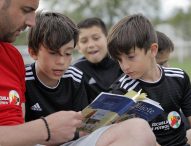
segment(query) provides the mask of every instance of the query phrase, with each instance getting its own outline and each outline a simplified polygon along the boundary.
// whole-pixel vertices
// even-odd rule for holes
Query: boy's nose
[[[94,45],[94,41],[90,40],[89,40],[88,44],[88,48],[93,48],[95,44]]]

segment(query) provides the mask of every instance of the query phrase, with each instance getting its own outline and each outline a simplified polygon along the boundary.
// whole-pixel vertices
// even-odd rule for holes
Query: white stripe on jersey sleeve
[[[165,69],[164,72],[167,73],[173,73],[177,74],[175,73],[180,74],[184,74],[184,72],[182,71],[180,71],[168,70]]]
[[[177,68],[173,68],[163,67],[164,69],[165,75],[171,77],[179,77],[184,78],[184,73],[182,69]]]
[[[134,89],[139,83],[139,81],[129,78],[131,77],[124,76],[126,77],[122,77],[120,80],[121,82],[120,88],[127,89],[129,90],[127,91]],[[123,81],[122,79],[123,78]]]
[[[63,76],[61,77],[65,78],[70,77],[74,80],[80,83],[81,83],[81,79],[82,79],[83,72],[78,69],[74,67],[70,66]]]
[[[31,70],[30,72],[26,72],[26,76],[34,75],[33,74],[33,72]]]
[[[78,74],[72,70],[67,70],[63,76],[68,75],[66,74],[71,74],[81,79],[82,77],[82,75]]]
[[[134,83],[135,81],[136,80],[131,80],[131,81],[127,83],[123,86],[124,89],[128,89],[126,88],[128,87]]]
[[[32,67],[30,66],[26,66],[28,67],[25,67],[26,72],[27,71],[32,70]]]
[[[136,83],[135,81],[135,84],[131,87],[127,90],[129,91],[132,90],[139,84],[138,80]]]
[[[170,67],[166,67],[162,66],[163,69],[166,70],[172,70],[176,71],[174,70],[179,71],[184,71],[182,69],[178,68]]]
[[[119,79],[119,82],[122,82],[126,76],[125,74],[124,76]]]
[[[126,81],[130,80],[130,77],[126,78],[125,77],[122,81],[121,79],[121,86],[119,87],[122,87],[126,82]]]
[[[29,76],[31,77],[25,77],[25,81],[30,80],[34,80],[35,79],[34,76]]]
[[[166,76],[173,77],[179,77],[184,78],[184,76],[180,74],[173,74],[165,73]]]
[[[81,83],[81,80],[73,76],[75,75],[72,74],[66,74],[63,76],[61,77],[64,78],[73,77],[71,78],[77,82]]]
[[[35,79],[33,75],[32,68],[31,66],[26,66],[28,67],[25,67],[26,72],[25,75],[25,81],[30,80],[34,80]]]
[[[69,69],[74,70],[80,74],[83,75],[83,72],[76,68],[72,66],[70,66],[68,70],[71,70]]]

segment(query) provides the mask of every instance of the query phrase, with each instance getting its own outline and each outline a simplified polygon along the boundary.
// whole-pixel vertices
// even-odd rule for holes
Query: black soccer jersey
[[[37,77],[35,69],[35,64],[26,67],[26,78],[25,76],[26,84],[26,114],[25,119],[26,121],[30,121],[41,117],[42,116],[46,116],[52,113],[63,110],[70,110],[79,111],[86,107],[88,103],[85,89],[83,81],[83,74],[80,70],[76,68],[71,66],[65,73],[60,80],[59,84],[54,88],[50,88],[41,83]]]
[[[108,92],[109,90],[110,85],[122,74],[122,72],[119,65],[115,62],[109,57],[107,55],[101,62],[96,64],[94,63],[89,62],[87,59],[83,58],[79,59],[74,65],[75,66],[78,68],[83,71],[85,78],[86,89],[89,100],[89,102],[90,102],[95,99],[96,96],[101,92]]]
[[[114,86],[112,91],[113,93],[124,94],[130,90],[135,90],[137,93],[142,88],[142,93],[146,93],[150,99],[152,99],[160,103],[164,110],[163,114],[158,116],[158,117],[149,123],[152,129],[156,136],[158,143],[163,146],[183,146],[187,143],[186,132],[184,126],[184,122],[182,122],[180,115],[180,107],[187,118],[188,117],[191,116],[191,87],[189,78],[187,74],[183,70],[176,68],[169,68],[161,67],[161,73],[162,71],[161,78],[157,82],[151,83],[146,82],[141,80],[135,80],[125,75],[118,80],[118,84]]]

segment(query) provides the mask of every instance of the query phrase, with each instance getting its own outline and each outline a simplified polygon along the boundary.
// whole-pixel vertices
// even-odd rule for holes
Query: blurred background
[[[191,0],[129,0],[40,0],[39,10],[46,10],[59,12],[64,14],[70,17],[73,21],[77,23],[81,20],[85,18],[92,17],[100,17],[106,23],[109,31],[111,26],[127,15],[137,13],[141,13],[150,19],[156,30],[158,30],[166,34],[173,42],[175,46],[175,49],[171,56],[170,65],[174,67],[179,67],[185,70],[191,78],[191,15]],[[25,64],[31,63],[33,60],[29,57],[28,53],[27,42],[27,29],[19,36],[14,44],[19,50],[23,56]],[[76,50],[73,55],[74,55],[73,60],[77,59],[80,56]]]

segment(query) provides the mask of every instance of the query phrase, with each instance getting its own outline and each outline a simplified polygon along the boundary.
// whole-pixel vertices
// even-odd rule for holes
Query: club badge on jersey
[[[168,120],[169,124],[172,128],[176,129],[180,126],[181,122],[181,117],[179,113],[175,111],[173,111],[169,113],[168,116]]]
[[[14,90],[10,90],[12,91],[9,91],[9,96],[8,97],[6,96],[0,96],[0,104],[3,105],[4,103],[4,105],[8,104],[15,105],[19,105],[20,103],[20,98],[18,92]]]

